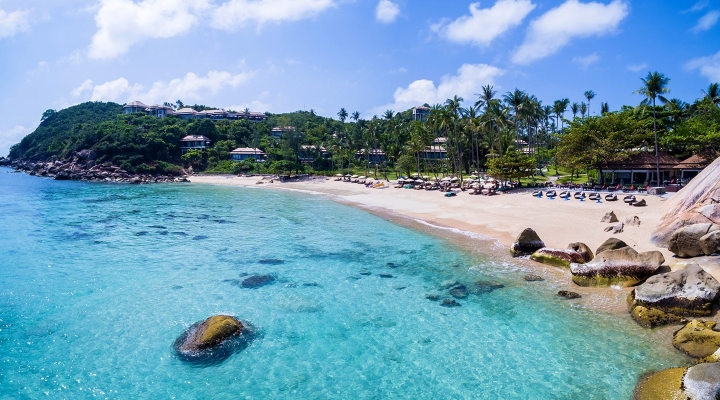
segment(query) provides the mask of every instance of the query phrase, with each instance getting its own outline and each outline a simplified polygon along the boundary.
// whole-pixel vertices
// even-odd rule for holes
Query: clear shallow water
[[[174,185],[131,186],[59,182],[0,171],[0,398],[197,398],[408,398],[629,399],[638,377],[645,371],[682,364],[684,358],[648,340],[642,329],[609,316],[596,315],[556,298],[548,284],[525,282],[519,269],[481,255],[468,254],[443,241],[387,222],[366,212],[307,195],[254,189]],[[172,342],[192,323],[220,313],[234,315],[257,326],[260,334],[248,347],[221,363],[203,368],[182,361],[173,354]],[[459,300],[463,307],[445,308],[424,298],[427,293],[443,294],[438,285],[449,278],[470,284],[481,279],[502,282],[505,288]],[[246,290],[233,283],[245,273],[277,275],[275,285]],[[380,273],[391,273],[394,278],[380,278]]]

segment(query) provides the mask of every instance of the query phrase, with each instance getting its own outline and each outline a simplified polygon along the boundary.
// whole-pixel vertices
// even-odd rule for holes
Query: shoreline
[[[546,281],[537,283],[551,286],[554,290],[571,290],[583,296],[571,302],[590,311],[621,318],[626,323],[635,324],[627,311],[626,298],[633,288],[606,287],[581,287],[572,283],[570,271],[532,261],[528,257],[513,258],[509,253],[509,246],[526,226],[535,229],[548,247],[566,248],[567,244],[578,241],[588,244],[593,251],[609,237],[619,237],[639,252],[654,250],[661,251],[666,259],[665,265],[673,265],[676,261],[668,250],[659,248],[649,242],[650,233],[659,220],[664,199],[653,196],[644,196],[649,205],[640,209],[628,206],[621,202],[599,204],[588,202],[537,199],[526,193],[519,192],[490,196],[471,196],[465,193],[448,199],[437,191],[432,192],[389,188],[380,190],[367,188],[362,185],[335,181],[321,178],[301,182],[273,183],[258,177],[212,176],[190,176],[190,183],[251,188],[284,190],[322,196],[339,203],[359,208],[401,226],[420,231],[442,239],[463,250],[479,254],[491,254],[500,262],[510,262],[517,266],[519,271],[541,275]],[[601,229],[608,225],[599,222],[604,213],[614,210],[621,222],[631,214],[640,216],[642,223],[640,227],[626,226],[625,232],[613,236]],[[654,337],[660,346],[672,348],[672,336],[680,325],[669,325],[647,330],[647,335]],[[567,228],[561,229],[539,225],[553,218],[565,218]],[[532,212],[520,212],[514,219],[505,216],[524,204],[534,206]],[[569,223],[562,207],[571,206],[573,222]],[[473,217],[482,208],[487,218],[481,221]],[[528,214],[543,213],[540,218],[530,219]],[[500,214],[490,218],[489,212],[499,210]],[[466,201],[456,202],[459,198]]]

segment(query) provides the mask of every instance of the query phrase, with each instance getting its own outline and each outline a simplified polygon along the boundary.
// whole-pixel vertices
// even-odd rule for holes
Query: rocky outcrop
[[[673,340],[673,346],[687,355],[694,357],[706,357],[711,355],[717,351],[720,347],[720,332],[713,330],[716,324],[714,321],[696,320],[698,319],[689,322],[682,328],[674,333]]]
[[[676,368],[668,369],[647,375],[640,380],[634,392],[633,399],[638,400],[662,400],[669,399],[711,400],[720,398],[720,363],[704,363],[687,368]]]
[[[605,232],[609,232],[612,234],[618,234],[623,232],[624,230],[624,224],[620,222],[609,226],[604,229]]]
[[[609,250],[613,250],[623,248],[628,246],[625,242],[619,239],[615,238],[609,238],[602,244],[598,248],[595,253],[596,256],[605,251]]]
[[[668,200],[663,207],[663,215],[659,224],[653,232],[651,239],[657,246],[668,247],[674,232],[685,226],[701,223],[712,223],[720,225],[720,180],[720,157],[707,167],[686,186]]]
[[[603,223],[612,223],[619,222],[618,218],[617,217],[613,211],[607,213],[602,217],[600,222]]]
[[[538,250],[545,247],[543,242],[532,228],[526,228],[518,237],[515,242],[511,246],[510,251],[513,257],[517,257],[527,255],[529,255]]]
[[[243,324],[237,319],[231,316],[223,315],[217,315],[195,324],[189,328],[176,340],[175,347],[177,352],[185,356],[200,356],[205,351],[209,350],[238,335],[240,335],[243,329]]]
[[[715,236],[710,234],[720,230],[720,226],[710,223],[699,223],[693,225],[685,226],[680,228],[674,232],[669,241],[668,249],[679,257],[687,258],[688,257],[696,257],[704,254],[701,239],[705,239],[704,244],[708,247],[715,247],[717,243],[710,243]],[[713,254],[711,252],[705,255]]]
[[[720,230],[712,231],[705,235],[699,239],[700,249],[704,255],[710,255],[714,253],[720,253]]]
[[[646,279],[656,272],[665,260],[661,252],[655,251],[640,253],[629,247],[624,247],[619,249],[602,251],[592,262],[581,264],[571,264],[570,268],[573,282],[580,286],[603,286],[618,285],[626,287],[633,286]]]
[[[593,259],[594,256],[592,251],[588,246],[583,243],[577,242],[579,243],[571,243],[566,250],[561,249],[543,248],[536,251],[530,256],[530,259],[542,263],[559,267],[568,268],[571,263],[585,263]]]
[[[653,276],[648,279],[629,294],[628,299],[628,306],[632,317],[641,325],[647,327],[659,326],[674,321],[682,320],[682,317],[701,317],[710,315],[714,304],[717,300],[720,283],[696,264],[691,264],[684,269],[676,271]],[[637,310],[638,306],[645,308]],[[653,318],[645,318],[649,316]]]
[[[34,176],[47,177],[57,180],[70,180],[104,182],[150,183],[185,182],[189,181],[184,177],[177,177],[168,175],[138,174],[131,174],[121,168],[106,162],[98,165],[95,160],[95,152],[91,150],[83,150],[78,152],[69,160],[32,161],[24,160],[15,160],[11,163],[12,167],[19,171],[26,172]]]

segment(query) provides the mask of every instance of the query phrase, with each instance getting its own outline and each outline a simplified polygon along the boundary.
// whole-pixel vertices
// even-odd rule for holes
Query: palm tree
[[[354,120],[357,123],[360,118],[360,113],[358,111],[354,111],[356,112],[353,112],[350,118]]]
[[[704,95],[704,99],[708,100],[714,105],[720,104],[720,85],[717,83],[710,83],[707,90],[701,90]]]
[[[637,90],[632,94],[639,94],[645,97],[638,107],[642,106],[644,108],[650,103],[652,103],[653,111],[653,126],[655,146],[656,166],[656,172],[659,186],[661,182],[659,167],[659,153],[656,120],[656,98],[665,103],[668,101],[662,94],[669,92],[668,84],[670,79],[663,74],[656,71],[654,72],[648,72],[647,78],[641,78],[644,85]]]
[[[580,105],[578,103],[574,102],[573,102],[571,106],[571,111],[573,114],[573,121],[576,117],[577,112],[578,113],[580,109]]]
[[[337,114],[341,122],[344,123],[348,116],[348,113],[345,108],[341,108],[339,112]]]
[[[581,102],[580,106],[580,110],[582,118],[585,118],[585,115],[587,111],[587,106],[585,102]]]
[[[601,105],[601,114],[605,114],[609,112],[609,106],[607,102],[602,102]]]
[[[520,90],[516,88],[513,92],[508,92],[503,96],[503,100],[508,106],[513,108],[514,112],[514,116],[516,139],[516,144],[519,137],[519,124],[518,119],[519,115],[519,110],[522,106],[527,96],[526,92]]]
[[[587,105],[588,113],[588,118],[590,115],[590,102],[596,95],[596,93],[591,90],[589,90],[584,93],[584,95],[588,101]]]

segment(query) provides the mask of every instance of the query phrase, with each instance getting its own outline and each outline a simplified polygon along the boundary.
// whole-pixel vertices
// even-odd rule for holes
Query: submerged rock
[[[536,251],[530,256],[530,259],[541,263],[564,268],[568,268],[571,263],[585,263],[593,259],[593,253],[586,244],[577,242],[579,243],[571,243],[568,248],[563,250],[561,249],[543,248]]]
[[[609,238],[602,244],[598,248],[595,253],[596,256],[605,251],[618,249],[629,246],[623,241],[619,239],[615,238]]]
[[[427,294],[426,293],[425,298],[431,301],[438,301],[440,298],[441,297],[437,294]]]
[[[245,288],[258,288],[264,286],[269,285],[275,282],[275,277],[271,275],[255,275],[245,279],[241,282],[241,286]]]
[[[638,284],[655,273],[665,260],[661,252],[655,251],[640,253],[629,247],[624,247],[619,249],[602,251],[592,262],[584,264],[570,264],[573,282],[580,286],[602,286],[619,285],[627,287]]]
[[[454,286],[448,290],[448,294],[449,294],[453,297],[460,299],[462,299],[467,298],[469,294],[466,286],[462,284],[457,284],[459,285]]]
[[[706,357],[716,352],[720,347],[720,332],[713,330],[716,324],[714,321],[705,321],[696,319],[688,323],[674,334],[673,339],[673,346],[677,349],[690,356],[695,357]]]
[[[568,299],[572,299],[581,298],[581,295],[575,292],[563,290],[562,290],[558,292],[558,296]]]
[[[544,278],[538,275],[532,274],[526,274],[524,277],[525,281],[531,282],[536,281],[544,281]]]
[[[500,289],[506,287],[502,283],[490,281],[479,280],[475,282],[473,289],[473,294],[482,294],[489,293],[495,290]]]
[[[237,318],[227,315],[215,315],[201,322],[195,324],[189,328],[176,340],[175,345],[176,349],[180,354],[192,356],[202,351],[214,347],[231,338],[240,334],[244,328],[242,324]]]
[[[681,317],[701,317],[711,315],[713,304],[717,301],[720,283],[707,273],[698,264],[690,264],[685,269],[653,276],[648,279],[629,294],[628,299],[628,306],[632,316],[642,326],[651,325],[649,321],[636,319],[636,314],[641,315],[634,310],[639,306],[659,311],[668,315],[658,320],[660,324],[665,320],[669,321],[681,319]]]
[[[441,306],[448,307],[458,307],[462,305],[453,299],[445,299],[441,302]]]
[[[531,254],[546,246],[534,230],[530,228],[526,228],[518,237],[515,242],[511,245],[510,252],[513,257],[517,257]]]

